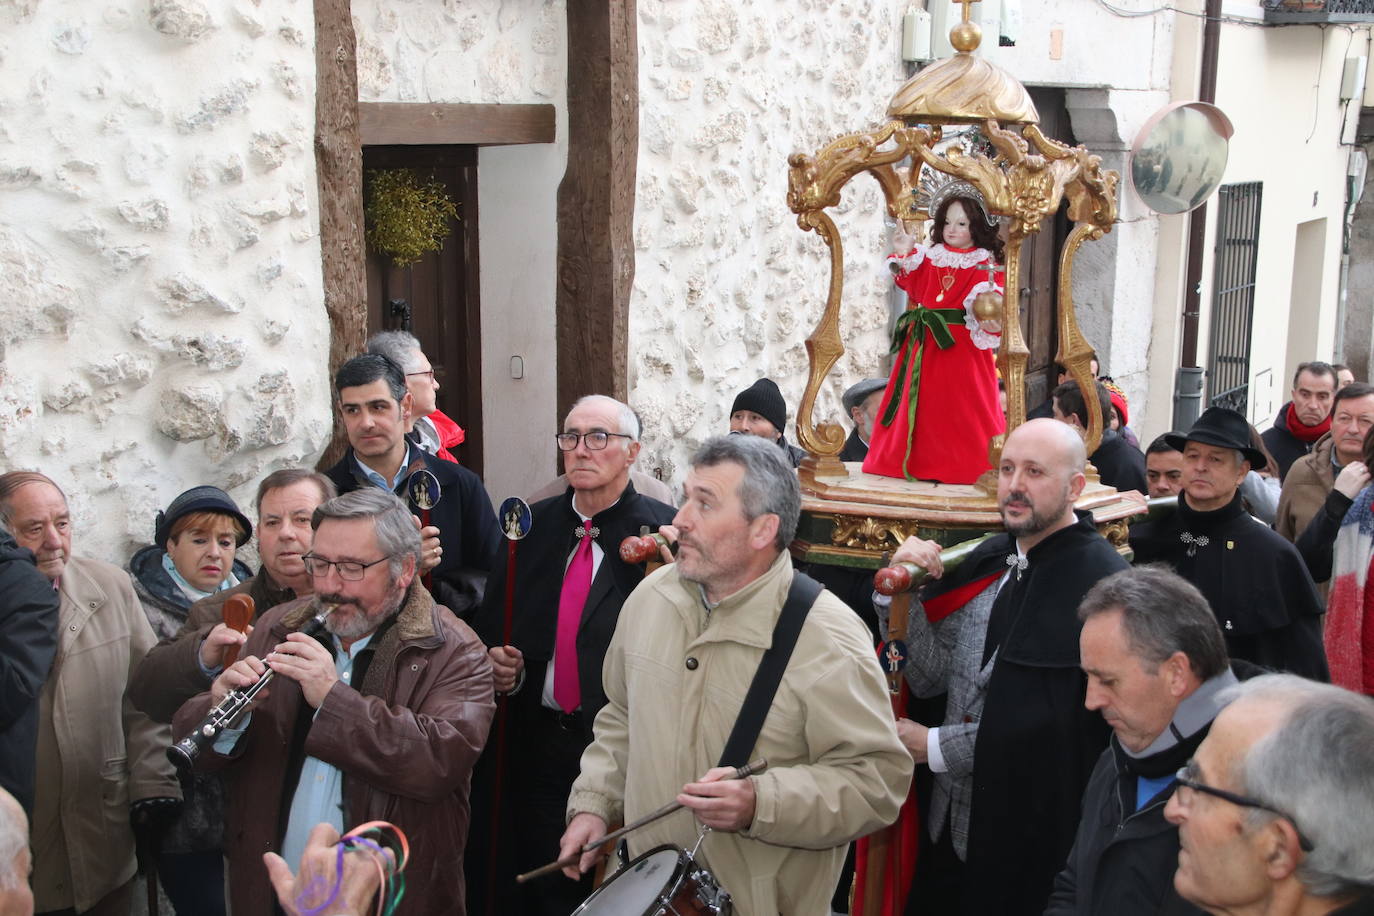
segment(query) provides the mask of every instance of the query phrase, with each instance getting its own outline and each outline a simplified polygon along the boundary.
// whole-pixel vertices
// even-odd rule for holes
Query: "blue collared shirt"
[[[359,460],[355,452],[352,455],[355,465],[372,484],[389,492],[394,492],[401,482],[407,471],[411,456],[409,442],[406,452],[396,474],[388,485],[386,478],[376,471],[368,467]]]
[[[307,756],[304,761],[292,800],[281,855],[289,862],[300,862],[310,831],[317,823],[330,823],[341,835],[344,831],[342,801],[342,772],[337,768],[316,758]],[[343,683],[350,686],[354,663],[358,655],[370,642],[370,635],[356,641],[345,652],[336,636],[334,640],[336,672]]]

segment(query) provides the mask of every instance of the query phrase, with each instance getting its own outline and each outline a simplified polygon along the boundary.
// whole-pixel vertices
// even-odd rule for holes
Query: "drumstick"
[[[684,807],[681,803],[674,801],[609,834],[585,844],[578,852],[525,873],[516,876],[516,883],[525,882],[579,862],[582,855],[607,843],[612,842],[635,830],[675,812]],[[735,769],[732,775],[723,777],[724,780],[742,779],[764,772],[768,765],[766,758],[760,758],[750,763]]]

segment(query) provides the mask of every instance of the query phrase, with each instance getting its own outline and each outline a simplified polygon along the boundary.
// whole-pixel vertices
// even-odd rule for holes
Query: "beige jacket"
[[[883,675],[866,629],[854,612],[827,591],[822,593],[809,614],[752,757],[767,757],[769,770],[753,779],[757,807],[751,827],[740,833],[711,833],[698,855],[733,898],[738,916],[827,914],[848,842],[894,821],[912,778],[913,761],[898,739]],[[635,819],[673,800],[684,784],[698,778],[716,764],[773,629],[793,576],[789,555],[784,551],[764,575],[722,603],[707,616],[698,586],[682,581],[671,564],[645,579],[624,604],[603,672],[608,703],[595,720],[595,741],[585,752],[567,813],[592,812],[611,822]],[[690,849],[698,835],[692,814],[682,811],[629,835],[630,850],[635,856],[664,843]]]
[[[1332,462],[1333,446],[1331,434],[1327,433],[1315,443],[1311,452],[1293,463],[1284,479],[1274,529],[1290,542],[1295,542],[1313,518],[1322,508],[1328,495],[1334,487],[1336,472]]]
[[[52,671],[41,695],[34,819],[32,823],[33,885],[37,912],[73,906],[80,913],[135,875],[134,841],[129,822],[129,802],[145,798],[182,796],[165,752],[171,741],[170,729],[135,711],[124,695],[131,673],[156,640],[126,571],[96,560],[71,557],[60,580],[59,645]]]

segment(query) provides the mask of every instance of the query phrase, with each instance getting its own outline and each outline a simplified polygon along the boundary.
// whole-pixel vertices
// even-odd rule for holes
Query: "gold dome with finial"
[[[970,20],[970,4],[977,0],[953,0],[963,6],[962,20],[950,30],[950,42],[959,53],[937,62],[913,76],[892,98],[887,111],[888,118],[904,120],[908,124],[925,123],[976,123],[991,119],[1004,124],[1021,123],[1038,123],[1038,113],[1025,87],[1006,71],[972,53],[981,43],[981,28]]]

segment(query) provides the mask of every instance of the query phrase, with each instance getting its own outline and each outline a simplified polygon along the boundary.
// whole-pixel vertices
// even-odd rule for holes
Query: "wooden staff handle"
[[[625,826],[586,844],[575,853],[528,872],[516,876],[516,882],[523,884],[530,880],[578,863],[583,855],[608,843],[612,843],[631,832],[678,811],[683,807],[679,802],[673,801]],[[736,769],[733,774],[723,778],[727,780],[743,779],[764,772],[768,765],[766,758],[761,758]]]

